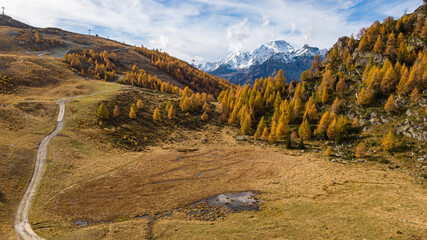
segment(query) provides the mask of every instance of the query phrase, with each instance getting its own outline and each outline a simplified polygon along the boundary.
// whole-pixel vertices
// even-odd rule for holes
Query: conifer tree
[[[176,112],[173,106],[174,105],[171,105],[168,110],[168,118],[171,119],[175,119],[176,117]]]
[[[341,108],[341,100],[340,102],[339,98],[336,98],[333,103],[332,106],[332,111],[338,114],[340,112]]]
[[[263,133],[263,131],[267,126],[265,122],[265,120],[264,115],[260,120],[260,121],[257,127],[256,133],[254,134],[254,138],[255,140],[260,139]]]
[[[104,104],[102,103],[101,103],[98,109],[97,113],[97,117],[101,119],[107,119],[109,118],[109,114],[108,110]]]
[[[393,93],[392,95],[390,95],[384,107],[385,111],[390,114],[396,112],[397,108],[395,104],[394,97]]]
[[[132,104],[130,109],[129,116],[131,119],[136,119],[137,108],[135,104]]]
[[[291,145],[292,147],[296,147],[298,144],[299,138],[296,132],[295,131],[292,131],[291,135],[290,133],[290,139]]]
[[[165,106],[165,111],[169,111],[169,110],[172,105],[170,101],[167,101],[166,108]]]
[[[329,96],[328,91],[326,87],[326,85],[323,89],[321,100],[323,104],[327,103],[329,100]]]
[[[366,144],[365,146],[364,142],[360,142],[357,146],[356,148],[355,155],[357,158],[361,158],[365,156],[366,152]]]
[[[250,135],[252,130],[251,125],[252,125],[252,121],[250,116],[251,115],[247,114],[244,121],[243,122],[242,127],[241,125],[241,130],[242,134],[246,135]]]
[[[205,112],[204,112],[201,117],[202,121],[208,121],[208,114]]]
[[[347,86],[345,81],[344,78],[341,77],[338,82],[336,86],[336,91],[339,96],[343,96],[346,88]]]
[[[378,53],[382,53],[383,52],[385,48],[385,44],[383,40],[381,35],[379,35],[376,42],[374,46],[374,49],[373,50]]]
[[[357,99],[357,103],[360,105],[364,106],[368,106],[372,103],[373,97],[373,91],[370,89],[368,89],[362,88],[360,92],[358,94]]]
[[[316,131],[316,135],[325,136],[326,133],[330,122],[330,116],[329,112],[325,112],[322,117],[317,127]]]
[[[385,73],[385,74],[382,80],[381,81],[381,91],[386,94],[388,94],[394,91],[398,82],[398,76],[394,70],[393,67],[390,67]]]
[[[272,127],[269,135],[268,136],[268,140],[270,143],[274,143],[276,140],[277,123],[277,122],[273,120],[272,125]]]
[[[382,142],[382,147],[384,151],[392,151],[394,148],[395,142],[395,138],[393,132],[390,131],[384,138]]]
[[[156,108],[153,114],[153,120],[158,121],[160,120],[160,115],[159,110],[160,109]]]
[[[298,130],[298,135],[305,140],[310,140],[312,135],[311,128],[307,119],[308,118],[304,119],[300,126]]]
[[[276,139],[279,140],[284,140],[285,136],[289,133],[287,133],[289,129],[289,127],[288,127],[286,122],[282,121],[280,121],[277,126],[276,131]]]
[[[118,105],[116,103],[114,110],[113,109],[113,114],[115,117],[119,116],[120,112]]]
[[[265,127],[262,133],[261,138],[262,141],[268,141],[269,131],[268,133],[268,129],[269,128]]]
[[[139,99],[137,102],[137,105],[136,105],[138,109],[142,109],[143,108],[143,104],[142,100]]]
[[[328,139],[332,140],[336,138],[337,132],[337,118],[335,117],[329,125],[327,129],[327,135]]]

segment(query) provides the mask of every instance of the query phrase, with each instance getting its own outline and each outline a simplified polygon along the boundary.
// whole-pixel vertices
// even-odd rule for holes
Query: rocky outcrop
[[[427,141],[427,129],[423,126],[418,125],[411,121],[407,119],[406,119],[404,123],[398,125],[397,132],[395,133],[400,134],[401,134],[408,137],[414,138],[421,141]],[[423,119],[426,120],[427,120],[427,119]]]

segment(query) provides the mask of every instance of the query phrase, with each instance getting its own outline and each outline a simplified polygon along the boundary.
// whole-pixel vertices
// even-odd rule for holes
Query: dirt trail
[[[60,107],[57,120],[57,124],[55,130],[44,138],[42,140],[39,146],[37,153],[36,160],[31,180],[27,188],[21,201],[16,215],[14,224],[15,230],[18,234],[20,239],[24,240],[33,239],[43,239],[34,232],[32,228],[28,218],[30,207],[38,186],[41,180],[43,172],[45,168],[46,159],[47,155],[47,150],[49,142],[63,129],[64,125],[64,118],[66,103],[68,100],[77,98],[93,96],[99,94],[105,93],[111,91],[104,91],[92,94],[80,96],[63,98],[60,99],[56,102]],[[111,90],[112,91],[120,90],[121,89]],[[127,88],[121,88],[124,89],[129,89]]]

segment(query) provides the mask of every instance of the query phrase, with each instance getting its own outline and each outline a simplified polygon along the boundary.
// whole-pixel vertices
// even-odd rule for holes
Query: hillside
[[[223,79],[207,74],[165,52],[128,45],[100,37],[77,34],[54,28],[39,29],[8,19],[0,24],[0,164],[0,238],[92,239],[423,239],[427,234],[425,216],[427,205],[426,86],[427,40],[426,5],[396,20],[388,18],[361,31],[357,38],[341,37],[325,56],[315,55],[301,75],[301,81],[288,81],[285,71],[260,65],[258,72],[273,71],[275,76],[257,78],[252,85],[236,86]],[[40,184],[33,184],[32,179],[38,179]]]
[[[248,86],[222,92],[218,98],[221,106],[221,120],[232,126],[240,126],[243,134],[254,135],[254,138],[272,143],[283,143],[289,148],[302,148],[308,143],[309,148],[319,145],[332,161],[359,161],[362,156],[370,160],[389,163],[394,167],[413,167],[415,177],[425,178],[426,170],[425,165],[427,132],[426,119],[427,86],[426,49],[427,32],[426,17],[426,7],[424,4],[414,12],[396,20],[390,17],[385,19],[383,23],[377,22],[360,32],[361,40],[345,37],[341,38],[326,55],[322,63],[317,55],[310,69],[303,72],[301,76],[302,81],[287,83],[281,70],[274,78],[261,78],[256,80],[252,87]]]

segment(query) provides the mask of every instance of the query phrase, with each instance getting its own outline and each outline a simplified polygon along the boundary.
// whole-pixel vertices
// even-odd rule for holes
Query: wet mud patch
[[[249,191],[248,192],[230,193],[226,193],[204,199],[198,202],[189,205],[183,208],[176,210],[174,215],[181,215],[185,218],[191,220],[195,220],[214,221],[221,218],[225,217],[231,213],[246,211],[258,211],[260,202],[256,197],[257,193]]]

